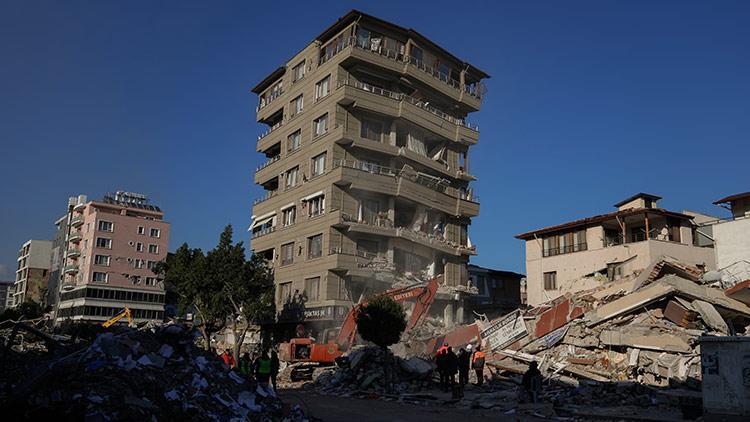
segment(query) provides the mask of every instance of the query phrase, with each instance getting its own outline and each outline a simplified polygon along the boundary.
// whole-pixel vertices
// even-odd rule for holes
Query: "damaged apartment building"
[[[265,189],[265,194],[253,202],[251,248],[273,264],[280,318],[303,320],[313,331],[339,325],[354,302],[371,293],[443,275],[444,285],[434,307],[448,323],[464,320],[463,302],[468,285],[467,260],[477,252],[467,236],[471,218],[479,214],[479,200],[468,184],[475,179],[469,169],[469,148],[478,142],[479,130],[465,120],[467,115],[480,109],[483,87],[480,82],[489,75],[449,53],[420,34],[354,10],[321,33],[316,39],[251,90],[258,95],[257,120],[268,128],[257,140],[257,148],[268,160],[256,169],[254,181]]]
[[[516,238],[526,242],[527,301],[529,305],[536,306],[565,294],[593,288],[605,281],[616,280],[645,268],[664,257],[675,259],[685,264],[696,266],[704,271],[715,269],[714,247],[698,242],[697,225],[693,220],[694,216],[657,207],[658,196],[640,193],[615,204],[617,211],[606,214],[590,217],[517,235]]]

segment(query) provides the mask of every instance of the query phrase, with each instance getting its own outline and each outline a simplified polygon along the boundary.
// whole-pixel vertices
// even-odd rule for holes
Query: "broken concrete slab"
[[[673,334],[665,333],[651,333],[647,330],[623,329],[617,330],[603,330],[600,335],[600,340],[603,344],[613,346],[622,346],[661,351],[688,353],[692,353],[692,347],[683,339]]]
[[[615,317],[622,315],[658,300],[674,292],[675,288],[670,285],[658,283],[654,283],[630,294],[603,305],[593,310],[586,313],[585,318],[588,326],[593,326]]]
[[[741,302],[726,296],[722,290],[697,284],[689,280],[673,275],[668,275],[658,280],[656,283],[668,286],[679,292],[679,296],[686,296],[692,299],[696,299],[705,301],[729,311],[741,314],[746,317],[750,317],[750,307]]]
[[[695,309],[697,310],[705,324],[715,330],[725,334],[729,332],[729,327],[725,321],[713,305],[707,302],[700,300],[694,300],[692,304]]]

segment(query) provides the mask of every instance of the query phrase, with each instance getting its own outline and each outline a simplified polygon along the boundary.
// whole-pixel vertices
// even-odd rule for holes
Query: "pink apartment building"
[[[67,217],[69,221],[67,239],[65,243],[60,300],[56,316],[58,322],[67,319],[93,321],[104,321],[128,307],[136,321],[163,320],[165,291],[162,281],[158,280],[152,270],[153,266],[167,256],[170,223],[163,220],[164,214],[159,207],[149,204],[145,195],[119,191],[113,195],[107,195],[101,200],[87,201],[84,195],[71,199],[71,209]]]

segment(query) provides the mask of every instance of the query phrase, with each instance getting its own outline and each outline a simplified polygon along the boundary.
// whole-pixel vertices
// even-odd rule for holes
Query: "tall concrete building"
[[[2,314],[8,306],[8,301],[12,296],[14,281],[8,280],[0,280],[0,314]]]
[[[16,277],[13,289],[13,295],[12,306],[15,307],[28,300],[44,304],[46,300],[46,295],[48,275],[50,267],[51,248],[52,242],[47,240],[29,240],[23,244],[19,251],[17,262],[17,266]]]
[[[164,311],[164,286],[152,271],[153,266],[167,256],[170,223],[164,221],[164,214],[158,206],[150,205],[146,196],[134,193],[119,191],[115,194],[104,196],[103,200],[88,201],[84,195],[72,199],[70,210],[67,217],[69,228],[66,232],[63,273],[60,285],[59,302],[55,316],[57,322],[67,319],[91,321],[104,321],[127,307],[131,309],[135,321],[162,320]]]
[[[251,240],[252,250],[268,259],[274,267],[279,310],[299,301],[304,302],[304,321],[314,329],[338,325],[354,301],[367,294],[389,288],[403,276],[424,279],[442,274],[446,288],[440,298],[445,321],[463,320],[462,296],[449,288],[468,285],[467,262],[477,252],[468,239],[468,226],[479,211],[478,199],[468,184],[476,178],[470,172],[469,148],[478,142],[478,128],[466,121],[467,115],[480,109],[483,91],[481,81],[489,75],[460,59],[412,29],[408,29],[353,10],[328,28],[251,90],[258,95],[257,120],[267,126],[267,131],[258,137],[257,148],[268,160],[256,169],[254,181],[265,189],[265,194],[254,201]]]

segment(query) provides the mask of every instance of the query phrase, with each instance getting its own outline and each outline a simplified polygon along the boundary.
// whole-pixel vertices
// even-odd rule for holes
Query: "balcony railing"
[[[258,136],[258,141],[262,140],[264,138],[269,135],[274,131],[282,126],[283,126],[284,122],[283,120],[273,125],[265,132]]]
[[[356,81],[342,80],[337,82],[337,88],[344,86],[348,86],[398,101],[405,101],[434,115],[453,124],[464,127],[474,131],[479,131],[478,126],[466,122],[465,119],[461,119],[451,116],[436,108],[429,105],[429,103],[402,93],[398,93],[377,87],[373,86],[369,84]]]
[[[256,173],[272,164],[281,159],[281,155],[276,155],[271,158],[257,167],[256,169]]]
[[[84,220],[83,216],[79,215],[78,215],[71,217],[71,226],[76,227],[77,227],[83,224]]]
[[[79,269],[80,268],[76,265],[68,265],[64,267],[64,272],[67,273],[77,273]]]
[[[72,242],[76,242],[80,241],[81,237],[81,233],[77,230],[73,230],[75,231],[71,231],[69,236],[68,239],[68,240]]]
[[[335,159],[333,161],[332,168],[342,167],[355,169],[375,174],[379,174],[391,176],[395,176],[396,174],[395,170],[391,168],[383,166],[378,165],[373,163],[363,162],[352,160],[347,160]]]
[[[578,243],[580,244],[567,245],[567,246],[553,248],[543,249],[543,255],[545,257],[554,256],[558,255],[587,250],[587,243]]]
[[[251,239],[254,239],[271,233],[275,232],[276,228],[276,226],[272,226],[268,227],[265,227],[260,230],[252,232]]]
[[[277,189],[272,191],[267,191],[265,195],[263,197],[255,199],[253,202],[253,205],[256,205],[269,199],[275,197],[278,193]]]
[[[369,259],[386,258],[376,253],[371,253],[369,252],[350,249],[346,249],[341,247],[329,247],[329,255],[333,255],[338,254],[361,257],[364,258]]]
[[[75,248],[69,248],[67,251],[67,256],[70,257],[76,257],[80,256],[81,252],[79,249]]]
[[[276,99],[280,97],[284,92],[283,88],[279,89],[271,92],[266,96],[262,97],[256,109],[256,113],[257,112],[266,107]]]

